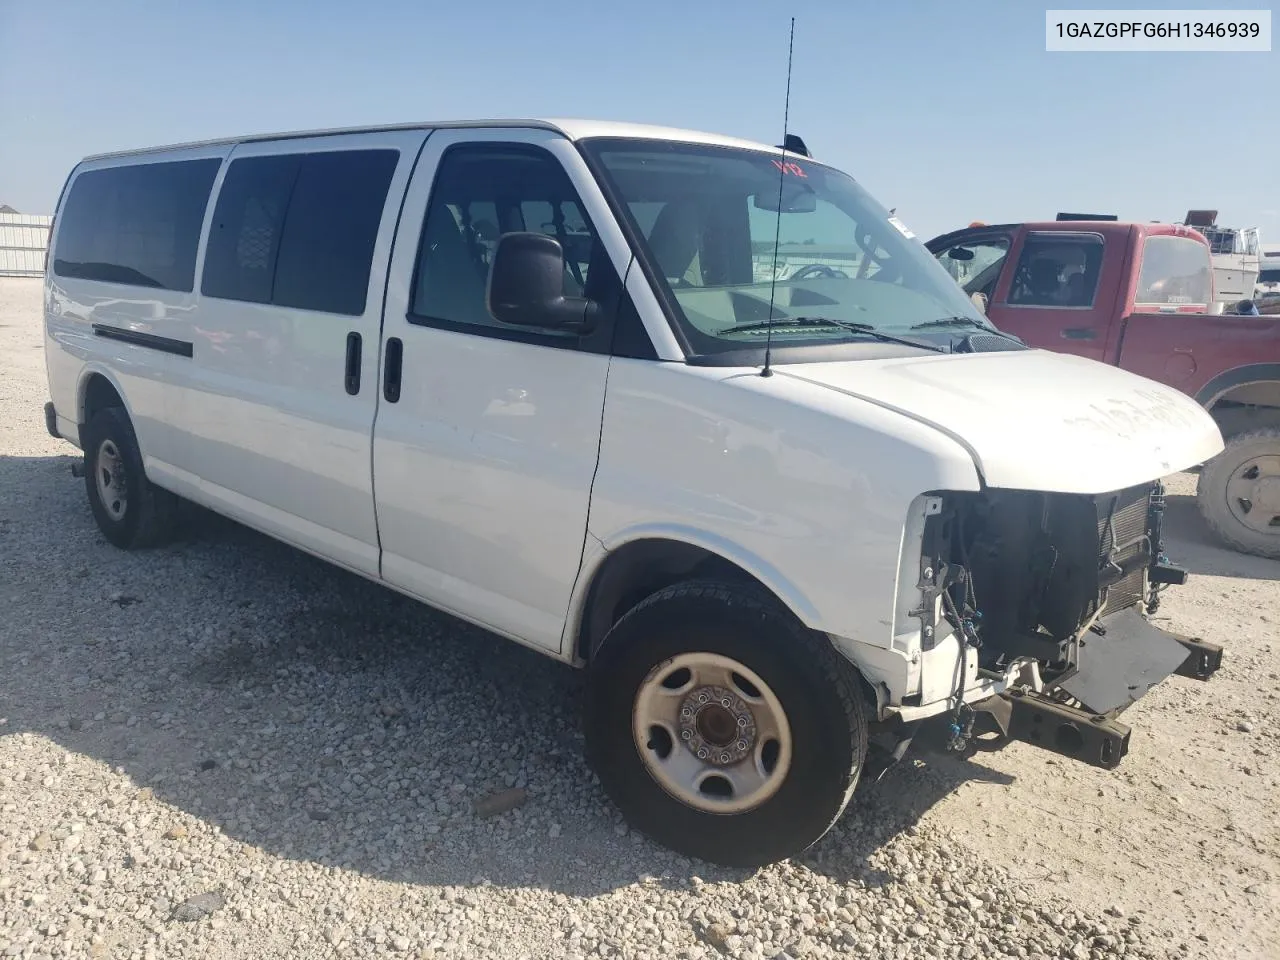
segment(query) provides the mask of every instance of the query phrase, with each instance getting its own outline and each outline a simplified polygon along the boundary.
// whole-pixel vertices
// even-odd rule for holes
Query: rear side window
[[[206,208],[221,159],[204,159],[128,165],[88,171],[75,178],[58,219],[58,234],[52,269],[56,276],[102,281],[182,292],[193,291],[196,254]]]
[[[1103,238],[1095,234],[1046,233],[1029,235],[1020,254],[1008,296],[1008,304],[1022,306],[1087,308],[1093,305],[1100,276],[1104,245]]]
[[[1208,304],[1212,301],[1211,259],[1208,248],[1196,240],[1174,236],[1149,236],[1144,241],[1141,267],[1134,304],[1157,304],[1161,305]]]
[[[215,207],[201,288],[205,296],[349,315],[364,313],[374,247],[390,183],[400,154],[394,150],[366,150],[245,158],[231,162]]]

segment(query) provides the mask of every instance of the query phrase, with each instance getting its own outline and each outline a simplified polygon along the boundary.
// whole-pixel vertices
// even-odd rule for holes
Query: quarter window
[[[221,159],[203,159],[118,166],[84,172],[75,179],[59,218],[52,272],[59,276],[186,292],[193,290],[195,262],[204,215]]]
[[[592,267],[604,253],[567,173],[552,156],[539,149],[514,145],[457,146],[444,153],[432,192],[422,235],[411,309],[416,318],[511,330],[488,313],[485,296],[489,269],[501,234],[512,232],[539,232],[559,240],[565,255],[564,294],[571,297],[593,296],[600,283],[590,283],[599,270]],[[574,332],[555,332],[557,336],[573,339]]]
[[[1075,235],[1055,233],[1028,236],[1019,258],[1008,297],[1008,304],[1026,306],[1087,308],[1093,304],[1098,284],[1103,256],[1103,239],[1095,234]]]
[[[373,253],[390,183],[400,154],[396,150],[364,150],[244,158],[231,162],[215,207],[201,289],[206,296],[348,315],[361,315],[366,307]]]

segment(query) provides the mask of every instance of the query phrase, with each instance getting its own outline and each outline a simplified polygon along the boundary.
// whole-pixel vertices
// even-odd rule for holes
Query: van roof
[[[574,141],[592,137],[644,138],[737,147],[781,153],[779,147],[712,133],[653,125],[613,121],[578,119],[530,119],[488,119],[464,121],[422,122],[282,132],[230,137],[102,153],[85,157],[83,161],[91,161],[164,152],[192,148],[255,142],[311,138],[335,135],[402,130],[493,127],[536,128],[555,131]]]

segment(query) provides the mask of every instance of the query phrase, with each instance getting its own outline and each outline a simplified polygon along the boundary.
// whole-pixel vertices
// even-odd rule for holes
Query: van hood
[[[1096,361],[1040,350],[1029,350],[777,366],[774,372],[875,404],[936,428],[966,448],[988,487],[1086,494],[1104,493],[1151,481],[1205,462],[1220,453],[1224,444],[1216,423],[1192,398],[1172,388]]]

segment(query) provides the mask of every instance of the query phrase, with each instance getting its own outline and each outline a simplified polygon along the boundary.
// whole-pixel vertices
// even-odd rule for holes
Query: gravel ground
[[[0,280],[0,806],[0,957],[253,957],[306,956],[768,958],[780,957],[1280,957],[1280,768],[1275,621],[1280,619],[1280,565],[1218,550],[1194,515],[1191,477],[1174,477],[1172,553],[1196,574],[1188,588],[1170,591],[1161,612],[1176,629],[1227,645],[1228,666],[1208,685],[1173,677],[1125,716],[1136,730],[1129,758],[1112,774],[1083,767],[1019,744],[965,761],[924,751],[862,789],[844,820],[805,858],[749,874],[686,861],[627,831],[583,763],[577,721],[579,679],[572,671],[218,518],[202,516],[185,542],[152,552],[120,553],[100,538],[71,469],[74,449],[45,435],[40,411],[46,392],[39,324],[39,281]]]

